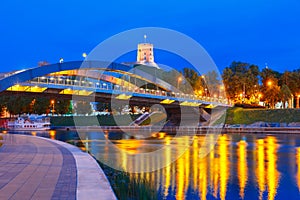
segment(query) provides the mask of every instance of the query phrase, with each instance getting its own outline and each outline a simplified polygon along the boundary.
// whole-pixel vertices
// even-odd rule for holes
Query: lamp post
[[[222,97],[221,98],[223,97],[223,93],[224,87],[222,84],[219,88],[218,94],[219,92],[218,97],[218,98]],[[221,97],[220,95],[221,93]]]
[[[272,82],[270,79],[267,83],[268,86],[271,87],[273,83]]]
[[[179,91],[179,84],[182,80],[182,78],[183,77],[179,76],[177,82],[177,88]]]
[[[267,87],[271,88],[273,83],[271,80],[268,80],[267,83]],[[270,107],[270,100],[271,99],[267,100],[267,101],[269,105],[269,109]],[[269,96],[269,98],[270,98],[270,97]],[[272,104],[272,106],[273,106],[273,105]],[[272,107],[271,106],[271,108],[272,108]]]
[[[260,92],[258,95],[258,99],[259,103],[262,96],[262,94]]]
[[[54,108],[55,110],[55,100],[51,100],[52,108],[52,117],[54,114],[54,110],[55,112]]]

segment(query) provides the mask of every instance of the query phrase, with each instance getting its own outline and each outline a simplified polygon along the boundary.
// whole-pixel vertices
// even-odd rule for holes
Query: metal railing
[[[103,90],[111,90],[115,92],[122,92],[131,93],[144,94],[148,96],[156,96],[167,97],[164,99],[173,98],[178,98],[183,101],[194,100],[202,101],[212,103],[218,103],[227,105],[231,105],[226,98],[218,97],[203,96],[199,96],[192,94],[188,94],[176,92],[169,92],[161,90],[157,90],[144,88],[134,87],[130,87],[119,85],[114,85],[110,83],[105,83],[97,82],[82,80],[75,80],[58,77],[38,77],[28,82],[31,84],[37,85],[40,84],[53,85],[57,85],[73,87],[80,87],[94,90],[98,89]]]

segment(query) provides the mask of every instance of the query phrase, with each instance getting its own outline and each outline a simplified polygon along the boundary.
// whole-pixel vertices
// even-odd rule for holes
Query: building
[[[137,55],[137,59],[136,64],[140,64],[157,68],[159,68],[157,64],[155,63],[154,58],[154,51],[153,44],[149,43],[146,42],[146,38],[147,36],[145,34],[144,39],[145,37],[145,41],[144,43],[140,43],[138,44]]]
[[[139,44],[138,45],[137,58],[137,62],[142,63],[154,63],[153,45],[154,44],[146,43],[141,43]]]

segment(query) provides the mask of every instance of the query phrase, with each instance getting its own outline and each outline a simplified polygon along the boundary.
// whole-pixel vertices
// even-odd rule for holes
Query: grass
[[[111,168],[97,161],[99,165],[100,165],[107,177],[116,195],[119,200],[154,200],[158,199],[158,195],[157,192],[152,184],[144,179],[139,178],[134,175],[135,174],[130,175],[130,173],[119,171]]]
[[[250,124],[261,121],[265,122],[282,123],[300,122],[300,110],[298,109],[245,109],[237,107],[233,107],[235,108],[230,108],[227,110],[226,123],[227,124]]]
[[[226,120],[226,124],[250,124],[261,121],[266,122],[291,123],[292,122],[300,122],[300,109],[246,109],[239,107],[234,107],[227,110]],[[63,117],[51,117],[51,124],[54,126],[75,126],[74,120],[76,122],[76,126],[100,126],[98,125],[107,126],[117,126],[116,120],[118,123],[118,125],[123,126],[129,125],[131,121],[136,119],[141,115],[126,115],[128,116],[120,115],[116,116],[106,115],[107,116],[101,115],[103,116],[85,116]],[[151,119],[149,118],[140,125],[147,125],[151,123]],[[224,121],[224,116],[223,116],[214,123],[218,124]],[[164,116],[156,115],[158,116],[152,116],[153,119],[159,118]]]
[[[100,166],[107,177],[114,192],[118,200],[157,200],[158,198],[158,192],[152,184],[144,179],[139,178],[135,175],[137,174],[132,174],[125,172],[116,170],[100,162],[94,157],[94,158],[98,164]],[[83,143],[79,140],[69,140],[68,143],[81,148],[83,147]],[[89,155],[93,156],[92,154]]]

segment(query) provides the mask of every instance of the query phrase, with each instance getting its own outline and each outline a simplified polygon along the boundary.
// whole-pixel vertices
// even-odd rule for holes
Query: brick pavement
[[[44,199],[104,199],[116,199],[104,174],[95,161],[90,155],[79,150],[78,148],[62,142],[48,139],[30,136],[10,134],[3,134],[3,141],[0,142],[4,144],[0,147],[0,199],[35,199],[39,200]]]

